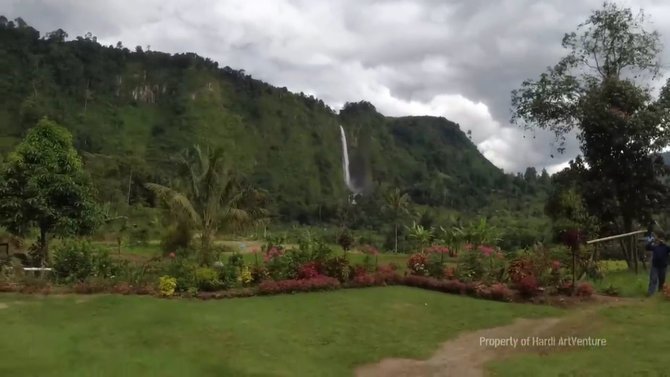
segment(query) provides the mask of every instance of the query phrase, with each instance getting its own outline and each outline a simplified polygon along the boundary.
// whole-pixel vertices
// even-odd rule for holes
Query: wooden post
[[[639,256],[638,249],[637,245],[635,241],[635,235],[632,235],[630,238],[631,251],[633,255],[634,261],[634,266],[636,275],[638,274],[639,266],[638,268],[639,262]]]
[[[572,250],[572,290],[573,296],[576,291],[576,251],[577,249],[573,247]]]

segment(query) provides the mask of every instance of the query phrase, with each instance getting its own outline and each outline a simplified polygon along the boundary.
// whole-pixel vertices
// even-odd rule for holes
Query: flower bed
[[[0,291],[45,294],[53,292],[87,294],[101,293],[151,295],[162,297],[194,297],[202,299],[216,299],[306,292],[391,285],[402,285],[441,292],[501,301],[541,301],[548,294],[585,298],[593,295],[593,289],[589,283],[580,283],[575,289],[565,280],[561,263],[548,257],[546,253],[536,252],[513,256],[508,261],[501,251],[489,246],[470,245],[458,254],[458,265],[445,262],[444,257],[451,252],[447,247],[432,246],[408,258],[406,276],[399,275],[394,264],[378,265],[378,250],[370,246],[362,247],[365,255],[363,263],[352,264],[346,255],[333,256],[330,250],[321,243],[302,243],[298,249],[286,249],[282,246],[268,245],[254,263],[248,264],[239,253],[217,261],[210,266],[203,266],[188,258],[188,253],[179,256],[172,254],[137,265],[112,260],[104,252],[87,250],[88,244],[66,243],[55,255],[55,274],[42,279],[23,275],[20,268],[4,267],[0,276]]]

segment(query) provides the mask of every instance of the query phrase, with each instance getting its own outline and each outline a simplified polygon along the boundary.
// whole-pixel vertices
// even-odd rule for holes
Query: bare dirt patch
[[[9,305],[5,303],[0,303],[0,309],[5,309],[9,307]]]
[[[400,377],[404,376],[423,377],[451,376],[466,377],[477,377],[485,375],[485,364],[520,353],[533,353],[544,354],[569,350],[572,348],[540,345],[533,345],[522,347],[518,342],[516,347],[510,346],[495,347],[482,345],[482,339],[520,339],[528,337],[542,339],[557,338],[571,336],[587,336],[595,334],[598,329],[598,321],[594,320],[600,308],[629,303],[633,300],[595,297],[593,301],[568,313],[562,317],[537,319],[518,319],[510,325],[464,333],[452,340],[443,343],[434,355],[426,360],[398,359],[385,359],[378,363],[359,367],[356,371],[356,377]]]

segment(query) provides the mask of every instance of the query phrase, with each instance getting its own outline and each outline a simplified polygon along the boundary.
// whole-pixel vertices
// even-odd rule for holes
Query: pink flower
[[[171,252],[167,255],[171,258],[175,258],[176,256],[177,255],[173,252]]]
[[[560,261],[556,260],[555,260],[553,261],[552,262],[551,267],[553,271],[556,271],[560,269],[561,265]]]
[[[479,251],[486,256],[491,256],[495,251],[492,247],[483,245],[480,245],[479,247]]]

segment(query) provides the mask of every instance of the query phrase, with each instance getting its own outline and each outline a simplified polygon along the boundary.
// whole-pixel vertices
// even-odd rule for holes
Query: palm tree
[[[385,197],[385,208],[394,224],[394,252],[398,253],[398,230],[400,221],[408,212],[411,199],[407,193],[401,193],[400,189],[396,188],[387,193]]]
[[[210,250],[213,238],[219,230],[237,228],[252,225],[265,220],[265,209],[249,207],[256,202],[258,192],[248,188],[243,188],[234,172],[225,165],[223,150],[219,148],[212,151],[208,150],[204,152],[197,145],[178,157],[175,162],[182,181],[173,187],[166,186],[154,183],[144,185],[167,205],[172,215],[181,221],[186,222],[200,231],[202,262],[207,264],[212,262]]]

